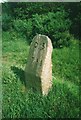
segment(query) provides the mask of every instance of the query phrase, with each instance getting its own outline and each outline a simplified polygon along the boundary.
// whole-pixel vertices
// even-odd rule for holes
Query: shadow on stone
[[[16,66],[11,66],[11,69],[17,77],[21,80],[22,84],[24,84],[26,87],[25,78],[25,73],[23,69],[22,68],[14,67]]]

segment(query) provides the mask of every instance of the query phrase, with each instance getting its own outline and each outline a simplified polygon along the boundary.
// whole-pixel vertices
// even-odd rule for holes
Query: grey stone
[[[52,54],[52,45],[51,41],[47,36],[38,34],[39,35],[36,35],[32,41],[32,42],[30,46],[29,54],[27,64],[25,70],[25,75],[26,85],[28,90],[32,89],[34,92],[38,92],[44,94],[42,95],[48,94],[50,87],[51,89],[52,83],[52,62],[51,58]]]

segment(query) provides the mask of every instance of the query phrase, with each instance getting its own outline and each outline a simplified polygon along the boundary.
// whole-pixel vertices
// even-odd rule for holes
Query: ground
[[[52,72],[53,84],[52,88],[49,92],[47,96],[43,96],[39,94],[36,94],[31,91],[29,92],[26,90],[24,74],[24,70],[27,62],[27,60],[29,49],[30,46],[28,44],[26,38],[25,38],[21,36],[17,33],[13,32],[3,32],[2,36],[3,38],[2,52],[3,54],[3,70],[2,74],[3,80],[2,79],[3,91],[3,107],[2,111],[3,113],[3,118],[78,118],[79,116],[79,41],[73,39],[71,44],[69,47],[65,47],[60,49],[55,48],[53,49],[52,60],[53,67],[52,68]]]

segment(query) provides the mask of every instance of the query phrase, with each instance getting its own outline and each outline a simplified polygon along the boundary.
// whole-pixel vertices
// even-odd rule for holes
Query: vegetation
[[[78,118],[80,117],[79,113],[80,113],[79,107],[80,109],[79,90],[79,69],[80,71],[79,65],[80,67],[79,58],[79,42],[80,37],[79,33],[76,29],[76,26],[78,29],[78,23],[80,15],[79,9],[80,9],[81,4],[77,3],[43,3],[33,3],[29,2],[31,3],[5,3],[2,5],[3,9],[3,30],[2,34],[3,44],[2,48],[3,54],[3,70],[2,74],[3,81],[2,79],[3,89],[3,96],[2,117],[5,118]],[[34,93],[31,91],[27,91],[25,84],[24,70],[26,65],[30,46],[32,39],[37,33],[39,33],[47,35],[51,38],[53,45],[52,63],[53,65],[52,70],[53,84],[47,96],[43,96],[39,94]],[[74,17],[73,11],[74,13],[75,9],[76,7],[76,12]],[[76,21],[74,26],[74,21]],[[74,31],[71,30],[74,28]]]
[[[79,23],[81,20],[80,12],[81,4],[79,3],[33,3],[29,2],[31,3],[7,3],[3,4],[2,9],[3,7],[3,30],[5,31],[13,29],[25,36],[27,37],[27,40],[30,44],[29,38],[33,38],[38,32],[39,35],[39,33],[47,35],[51,38],[52,42],[54,47],[59,47],[68,46],[70,45],[70,41],[71,37],[70,32],[76,36],[77,38],[81,37],[79,33]],[[75,11],[76,8],[76,13]]]

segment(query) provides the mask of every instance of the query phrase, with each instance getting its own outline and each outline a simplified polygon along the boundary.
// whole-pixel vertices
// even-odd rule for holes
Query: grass
[[[7,32],[3,32],[3,74],[3,81],[2,79],[3,85],[3,105],[2,109],[3,115],[2,113],[3,118],[79,118],[79,67],[78,69],[79,63],[79,45],[78,41],[74,40],[71,45],[70,47],[66,48],[67,47],[60,49],[55,49],[54,48],[52,57],[53,69],[53,85],[47,96],[43,96],[39,94],[36,94],[31,91],[27,92],[25,87],[24,70],[27,62],[27,58],[29,50],[29,46],[26,41],[26,39],[18,35],[18,33],[12,31],[11,33]]]
[[[66,47],[62,49],[54,49],[53,54],[53,59],[52,57],[53,65],[53,74],[56,76],[58,76],[64,79],[72,82],[78,85],[79,85],[79,64],[80,66],[79,61],[79,46],[78,41],[73,41],[72,45],[70,47],[66,48]]]

